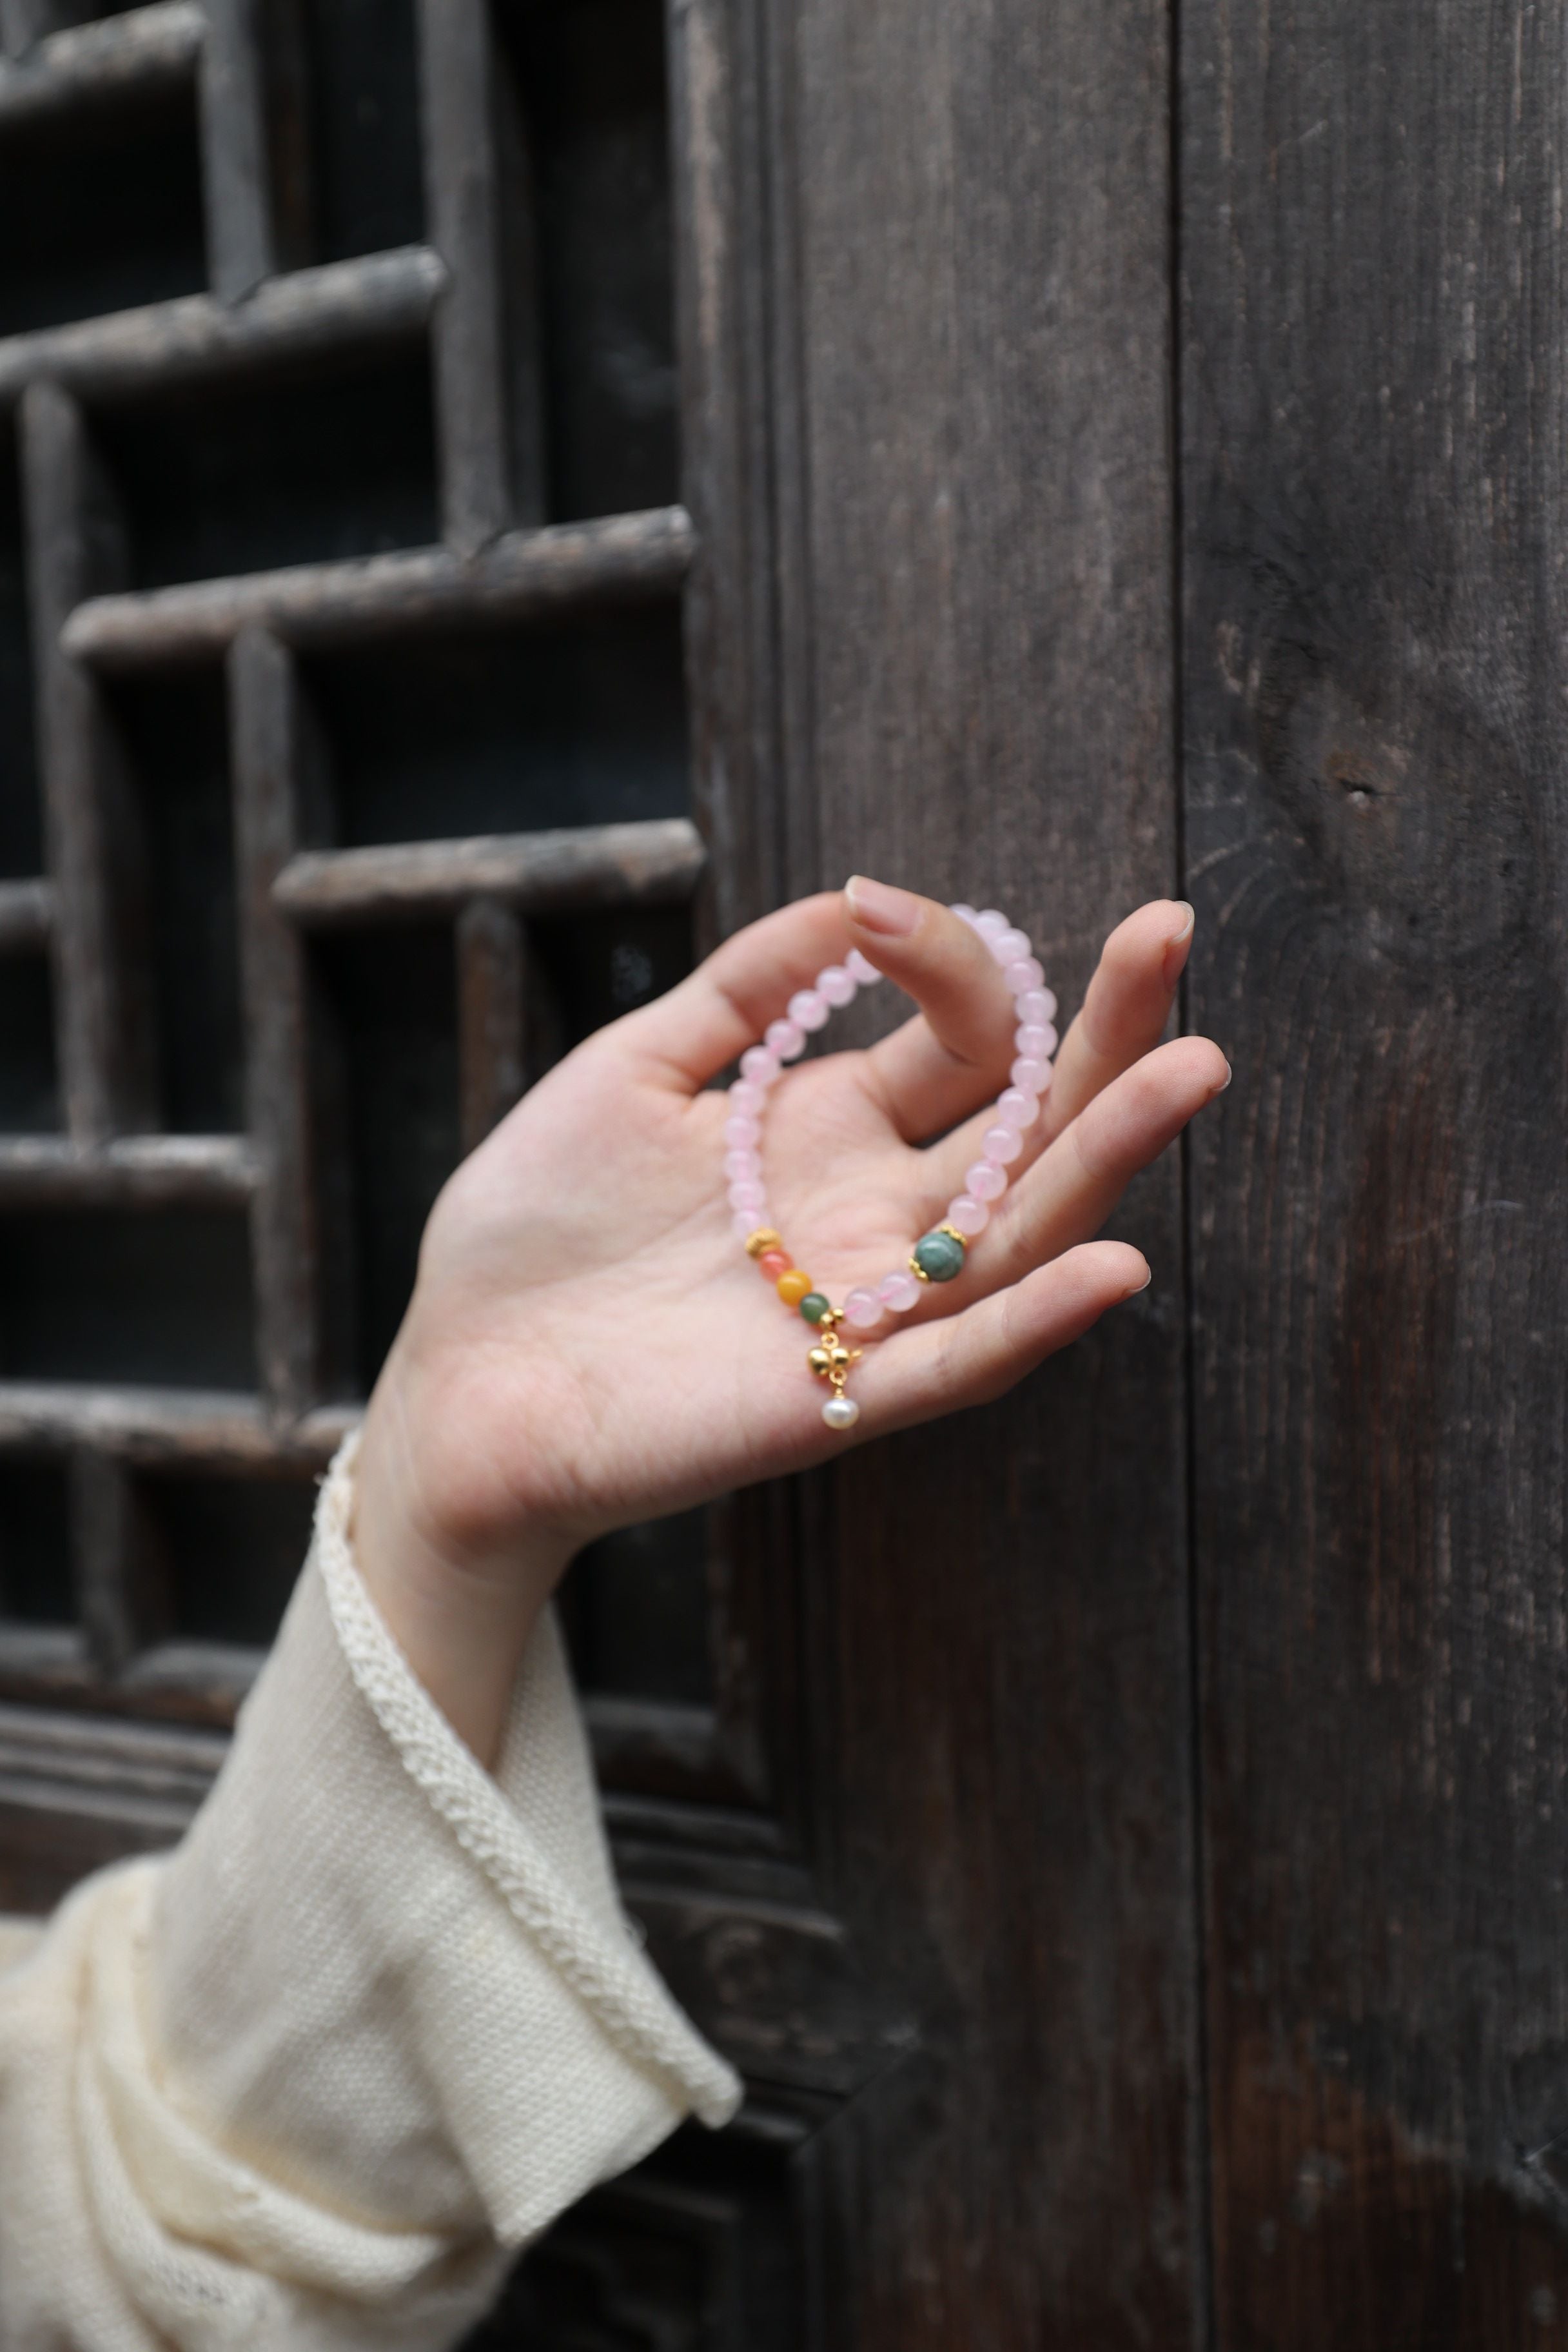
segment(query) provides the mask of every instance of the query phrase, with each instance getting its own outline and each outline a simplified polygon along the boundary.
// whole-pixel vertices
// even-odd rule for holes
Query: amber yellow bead
[[[814,1286],[809,1276],[795,1267],[779,1276],[776,1285],[777,1295],[786,1306],[797,1308],[802,1299],[812,1291]]]

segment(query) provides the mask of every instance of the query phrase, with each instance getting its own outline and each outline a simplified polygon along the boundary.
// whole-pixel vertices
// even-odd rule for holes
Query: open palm
[[[797,1262],[834,1297],[906,1262],[913,1242],[957,1192],[1012,1055],[1013,1007],[1001,974],[970,928],[931,901],[854,885],[791,907],[735,936],[676,991],[589,1039],[534,1089],[448,1183],[426,1230],[415,1299],[372,1408],[366,1456],[395,1453],[399,1504],[434,1555],[465,1572],[502,1576],[524,1542],[555,1566],[592,1536],[801,1465],[865,1437],[994,1395],[1149,1279],[1135,1249],[1091,1240],[1131,1178],[1227,1080],[1223,1055],[1198,1038],[1159,1045],[1191,932],[1191,910],[1167,901],[1143,908],[1112,936],[1010,1185],[960,1276],[868,1337],[852,1384],[863,1415],[852,1440],[823,1426],[821,1389],[805,1367],[811,1331],[784,1307],[732,1236],[721,1169],[726,1097],[710,1085],[820,968],[856,946],[919,1000],[922,1011],[869,1052],[831,1052],[792,1067],[770,1095],[765,1143],[771,1211]],[[892,911],[908,927],[892,932],[857,918]]]

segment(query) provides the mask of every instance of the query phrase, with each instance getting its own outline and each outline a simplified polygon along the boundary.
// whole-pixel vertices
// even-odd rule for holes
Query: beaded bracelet
[[[901,1314],[913,1307],[926,1285],[951,1281],[963,1270],[969,1244],[984,1230],[1008,1181],[1007,1169],[1024,1150],[1024,1133],[1039,1116],[1042,1098],[1052,1083],[1058,1004],[1027,937],[998,911],[959,905],[951,909],[984,940],[1014,995],[1017,1023],[1009,1087],[997,1100],[994,1121],[983,1135],[980,1158],[966,1171],[964,1188],[949,1204],[946,1219],[917,1240],[906,1267],[889,1272],[874,1287],[855,1287],[837,1307],[792,1261],[776,1229],[768,1223],[761,1158],[762,1119],[769,1091],[832,1013],[883,976],[858,950],[818,974],[813,986],[790,997],[787,1010],[740,1059],[741,1076],[729,1089],[724,1165],[735,1234],[784,1302],[817,1330],[807,1366],[832,1391],[822,1409],[829,1428],[846,1432],[858,1420],[858,1403],[846,1393],[848,1368],[861,1351],[845,1346],[839,1326],[869,1330],[886,1313]]]

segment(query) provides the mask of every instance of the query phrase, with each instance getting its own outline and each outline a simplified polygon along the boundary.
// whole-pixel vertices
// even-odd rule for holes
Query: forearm
[[[371,1400],[357,1456],[352,1534],[362,1578],[404,1657],[458,1736],[488,1769],[495,1765],[518,1670],[531,1636],[570,1555],[570,1544],[547,1528],[522,1525],[510,1531],[503,1553],[462,1554],[448,1536],[432,1526],[432,1515],[417,1486],[418,1449],[408,1423],[411,1410],[402,1356],[395,1349]]]
[[[494,1777],[452,1736],[373,1609],[348,1543],[352,1473],[341,1461],[321,1496],[316,1548],[217,1785],[177,1853],[89,1881],[0,1987],[0,2345],[83,2344],[97,2352],[142,2352],[175,2339],[196,2352],[237,2341],[291,2352],[366,2344],[431,2347],[456,2342],[486,2303],[506,2258],[596,2180],[637,2159],[691,2108],[718,2122],[735,2103],[734,2078],[680,2017],[626,1931],[599,1823],[591,1769],[552,1623],[538,1623],[511,1692]]]

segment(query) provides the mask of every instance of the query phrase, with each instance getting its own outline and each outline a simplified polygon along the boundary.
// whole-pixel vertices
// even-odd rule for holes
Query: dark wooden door
[[[1072,1003],[1110,923],[1144,896],[1191,895],[1201,922],[1185,1014],[1231,1052],[1237,1087],[1122,1213],[1155,1274],[1144,1297],[995,1411],[595,1549],[563,1600],[624,1885],[677,1992],[748,2075],[746,2111],[721,2140],[692,2131],[559,2224],[480,2340],[604,2352],[1529,2348],[1568,2343],[1563,1349],[1558,1338],[1564,1073],[1561,841],[1563,18],[1538,6],[1133,0],[289,0],[0,1],[0,1904],[40,1908],[100,1858],[168,1841],[199,1801],[300,1559],[314,1476],[366,1391],[405,1298],[421,1218],[444,1174],[548,1059],[756,911],[858,867],[1014,911]]]

